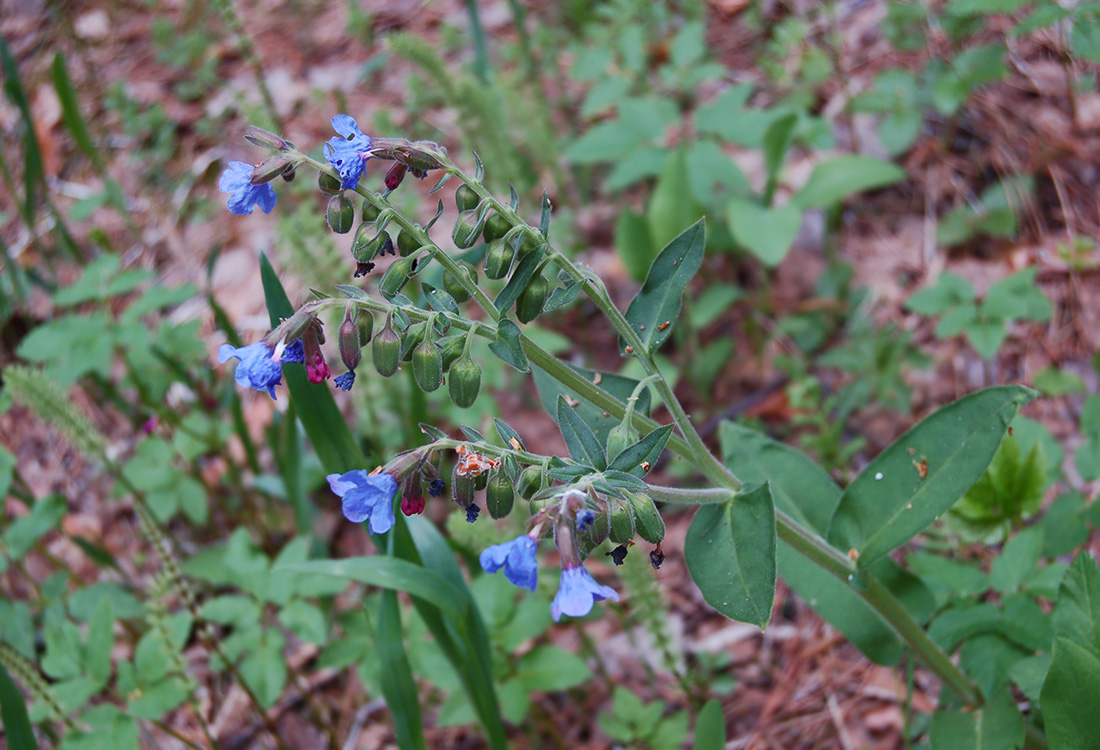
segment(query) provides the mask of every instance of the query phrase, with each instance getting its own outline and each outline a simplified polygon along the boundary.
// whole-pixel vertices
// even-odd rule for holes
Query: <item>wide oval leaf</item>
[[[804,209],[828,207],[853,194],[894,184],[904,179],[906,175],[905,171],[896,165],[873,157],[857,155],[846,155],[817,165],[803,188],[793,197],[792,202]]]
[[[769,621],[775,592],[776,568],[776,527],[774,505],[768,484],[763,484],[736,497],[729,502],[703,506],[696,514],[689,529],[685,545],[685,557],[691,575],[708,603],[727,617],[764,628]]]
[[[857,549],[860,565],[865,566],[912,538],[955,504],[985,472],[1019,408],[1037,396],[1037,392],[1021,386],[997,386],[969,395],[939,410],[915,426],[884,451],[850,484],[841,497],[829,527],[828,540],[840,549]]]

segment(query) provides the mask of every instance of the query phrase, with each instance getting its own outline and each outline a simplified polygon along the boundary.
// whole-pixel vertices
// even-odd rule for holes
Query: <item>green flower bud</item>
[[[481,233],[484,223],[477,210],[469,210],[460,214],[453,231],[452,238],[457,248],[466,249],[472,247],[477,241]]]
[[[631,540],[635,533],[635,524],[631,504],[617,498],[608,498],[611,504],[609,537],[614,544],[625,544]]]
[[[452,481],[451,485],[452,497],[456,503],[463,507],[467,507],[474,501],[475,487],[474,478],[468,474],[462,476],[457,472],[457,465],[452,474]]]
[[[419,387],[426,392],[432,392],[438,389],[442,382],[442,357],[439,347],[426,336],[424,341],[413,350],[412,363],[414,377]]]
[[[526,468],[520,475],[516,485],[516,489],[521,498],[529,501],[535,494],[541,490],[544,485],[544,473],[541,467],[532,465]]]
[[[353,204],[345,195],[341,194],[331,197],[326,210],[326,219],[329,226],[332,231],[339,234],[344,234],[350,231],[354,223],[355,213]]]
[[[392,318],[388,317],[385,326],[373,340],[372,345],[372,354],[375,367],[380,374],[386,377],[392,376],[398,369],[400,362],[401,338],[392,326]]]
[[[374,322],[373,315],[367,312],[362,312],[357,319],[360,333],[360,339],[364,344],[371,341],[373,336]]]
[[[461,356],[464,350],[465,335],[453,335],[442,338],[439,343],[442,354],[443,368],[444,372],[448,372],[452,366]]]
[[[449,272],[445,272],[443,276],[443,286],[445,290],[456,302],[461,303],[466,302],[473,294],[466,289],[455,275]],[[467,280],[475,286],[478,282],[478,276],[476,268],[467,261],[458,261],[460,272],[465,275]]]
[[[465,212],[476,208],[479,204],[481,200],[476,191],[466,184],[458,186],[455,195],[456,205],[460,212]]]
[[[402,257],[406,257],[412,254],[421,246],[418,240],[414,237],[412,233],[403,230],[398,237],[397,244],[399,253]]]
[[[295,163],[285,155],[278,154],[267,158],[254,168],[250,178],[250,184],[255,185],[265,184],[277,178],[289,170],[292,171]]]
[[[650,543],[659,544],[665,536],[665,524],[651,497],[642,493],[624,491],[624,495],[630,503],[633,513],[636,531],[641,538]]]
[[[481,368],[471,357],[465,356],[453,364],[450,369],[448,379],[449,392],[452,400],[458,407],[467,408],[474,403],[479,393],[481,382]]]
[[[284,150],[288,148],[289,144],[284,139],[277,135],[255,126],[248,126],[244,133],[244,138],[251,143],[258,146],[275,150]]]
[[[379,289],[382,294],[388,297],[395,295],[405,286],[416,266],[416,261],[414,257],[396,259],[386,271],[379,284]]]
[[[608,461],[613,461],[622,451],[638,442],[639,438],[639,433],[628,420],[631,415],[628,413],[625,420],[611,429],[609,433],[607,448]]]
[[[361,211],[362,221],[367,223],[374,222],[379,216],[381,212],[375,205],[365,198],[364,197],[362,204]]]
[[[514,503],[514,490],[511,482],[504,472],[500,470],[489,480],[486,490],[486,506],[489,513],[494,519],[499,519],[507,516],[512,510]]]
[[[374,232],[373,224],[362,223],[356,231],[351,250],[351,254],[357,263],[367,263],[373,261],[377,256],[385,254],[393,245],[388,233],[384,231]]]
[[[511,224],[502,214],[494,213],[487,218],[483,233],[484,240],[489,243],[501,238],[511,229]]]
[[[333,196],[340,195],[343,191],[339,178],[334,177],[325,172],[319,172],[318,185],[321,192],[326,195]]]
[[[504,278],[509,271],[516,252],[510,243],[503,240],[495,240],[489,246],[484,263],[484,270],[487,278],[496,280]]]
[[[489,472],[484,471],[474,475],[474,485],[476,490],[481,491],[486,489],[489,477]]]
[[[341,359],[346,368],[350,371],[354,371],[358,366],[361,360],[361,348],[360,329],[356,321],[358,308],[353,304],[349,304],[346,309],[346,313],[338,332],[338,342]]]
[[[402,338],[401,361],[408,362],[412,360],[413,353],[416,347],[423,341],[427,327],[427,322],[420,322],[411,325],[402,332]]]
[[[516,316],[523,323],[529,323],[540,315],[546,302],[549,291],[549,283],[540,272],[528,284],[519,297],[516,303]]]

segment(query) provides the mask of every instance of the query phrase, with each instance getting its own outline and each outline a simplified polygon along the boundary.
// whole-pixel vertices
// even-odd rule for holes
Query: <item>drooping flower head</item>
[[[554,620],[558,622],[563,614],[572,617],[583,617],[591,611],[596,601],[609,600],[618,601],[619,597],[616,591],[595,581],[585,568],[579,565],[575,567],[562,567],[560,587],[551,604],[551,613]]]
[[[332,127],[340,136],[331,138],[324,147],[324,155],[341,176],[341,188],[348,189],[354,188],[365,170],[365,163],[371,156],[372,139],[361,131],[355,119],[345,114],[338,114],[332,118]]]
[[[494,573],[503,568],[506,580],[519,587],[534,591],[537,585],[537,558],[536,554],[537,544],[535,539],[528,535],[521,535],[511,541],[486,548],[481,554],[479,560],[484,572]]]
[[[364,470],[355,470],[341,475],[337,474],[328,474],[327,479],[333,492],[342,498],[342,512],[349,521],[360,523],[369,520],[370,532],[377,534],[385,533],[394,525],[395,519],[391,500],[398,486],[392,475],[387,473],[371,474]]]
[[[224,344],[218,348],[218,360],[223,364],[232,358],[240,361],[235,372],[235,381],[243,387],[249,387],[268,394],[275,400],[274,386],[281,384],[282,364],[274,360],[274,351],[262,341],[243,347],[234,347],[229,344]]]
[[[244,162],[232,161],[223,172],[219,181],[219,188],[221,192],[230,194],[227,205],[230,212],[237,215],[252,215],[255,206],[259,206],[265,213],[271,213],[277,202],[277,196],[270,184],[255,185],[250,182],[254,167]]]

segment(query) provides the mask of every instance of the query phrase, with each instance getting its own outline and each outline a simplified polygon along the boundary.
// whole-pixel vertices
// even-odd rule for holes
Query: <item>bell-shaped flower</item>
[[[355,119],[345,114],[338,114],[332,118],[332,127],[340,136],[331,138],[325,145],[324,150],[325,156],[340,175],[342,189],[353,189],[365,170],[365,163],[371,156],[372,139],[361,131]]]
[[[226,205],[231,213],[238,215],[252,215],[255,206],[259,206],[265,213],[271,213],[277,202],[277,196],[271,185],[266,183],[257,185],[252,184],[251,179],[254,167],[244,162],[232,161],[223,172],[219,181],[220,192],[231,194]]]
[[[243,387],[249,387],[268,394],[275,400],[274,386],[281,384],[282,364],[274,360],[273,351],[269,346],[261,341],[244,347],[234,347],[229,344],[224,344],[218,348],[218,360],[223,364],[232,358],[240,360],[235,372],[235,381]]]
[[[342,498],[342,512],[349,521],[360,523],[369,520],[370,532],[377,534],[386,533],[395,523],[392,500],[397,487],[396,481],[392,475],[387,473],[371,474],[364,470],[355,470],[342,474],[329,474],[327,479],[333,492]]]
[[[537,584],[537,570],[536,541],[528,535],[521,535],[511,541],[486,548],[480,555],[480,566],[488,573],[495,573],[503,567],[506,579],[516,586],[534,591]]]
[[[608,600],[619,601],[619,596],[614,589],[600,584],[581,566],[562,568],[560,587],[551,604],[551,613],[554,620],[558,622],[563,614],[572,617],[583,617],[591,611],[596,601]]]

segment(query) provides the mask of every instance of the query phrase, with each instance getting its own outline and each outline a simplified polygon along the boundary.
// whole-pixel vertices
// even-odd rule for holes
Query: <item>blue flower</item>
[[[349,371],[337,377],[333,381],[336,388],[346,391],[350,391],[355,380],[355,371]]]
[[[392,499],[397,488],[396,480],[391,474],[383,473],[372,475],[364,470],[356,470],[342,474],[328,474],[327,479],[333,492],[342,498],[342,512],[347,519],[355,523],[361,523],[369,519],[371,532],[377,534],[385,533],[394,525],[395,519],[392,503]]]
[[[233,160],[221,175],[219,185],[221,192],[231,194],[227,206],[231,213],[238,215],[251,215],[256,204],[266,213],[270,213],[276,205],[277,196],[270,184],[253,185],[250,181],[254,166]]]
[[[441,478],[435,478],[430,483],[428,491],[429,495],[435,497],[441,497],[446,487],[445,481]]]
[[[282,370],[281,363],[273,361],[273,350],[261,341],[238,349],[229,344],[224,344],[218,348],[218,358],[220,363],[224,363],[233,358],[240,360],[235,373],[235,381],[243,387],[250,387],[262,392],[266,392],[275,400],[274,386],[281,384]]]
[[[562,568],[560,587],[551,604],[551,613],[554,620],[558,622],[563,614],[573,617],[581,617],[590,613],[595,601],[608,600],[619,601],[619,596],[614,589],[597,583],[584,567],[579,566]]]
[[[281,358],[281,362],[285,364],[290,363],[294,363],[299,364],[304,362],[304,348],[301,340],[296,340],[284,349]]]
[[[345,190],[354,188],[365,170],[365,162],[370,158],[372,141],[370,137],[362,133],[355,119],[345,114],[338,114],[332,118],[333,129],[341,136],[331,138],[324,147],[324,154],[339,174],[342,181],[341,185]]]
[[[586,508],[579,510],[576,514],[576,527],[578,532],[582,532],[591,527],[595,520],[595,513],[591,510]]]
[[[534,591],[537,584],[537,572],[536,541],[527,535],[523,535],[503,544],[490,546],[482,552],[479,559],[482,569],[488,573],[495,573],[503,567],[506,579],[516,586]]]
[[[479,518],[480,508],[476,503],[472,503],[465,508],[466,512],[466,519],[467,523],[474,523]]]

